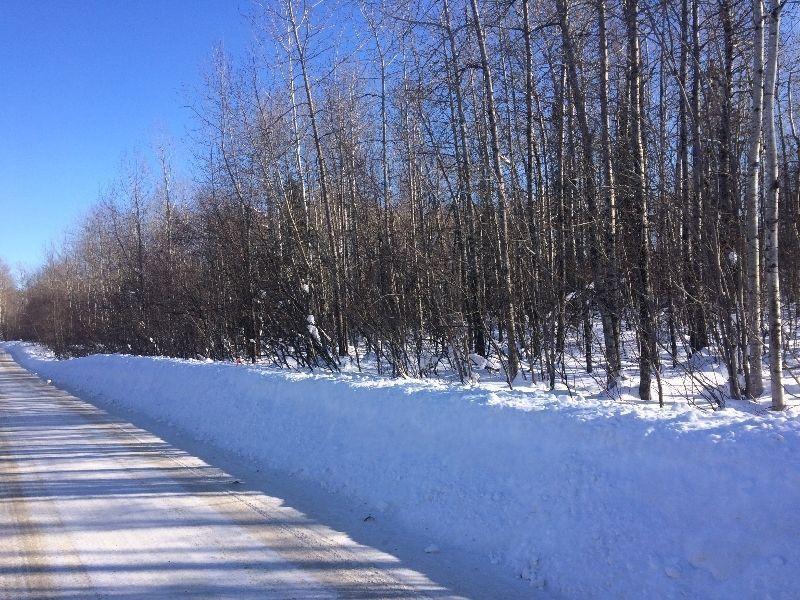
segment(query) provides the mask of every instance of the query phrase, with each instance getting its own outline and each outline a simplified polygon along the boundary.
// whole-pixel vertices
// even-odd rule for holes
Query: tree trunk
[[[638,26],[638,0],[625,0],[625,16],[628,42],[628,59],[630,132],[630,152],[632,163],[632,204],[637,217],[639,255],[637,259],[637,290],[639,310],[640,371],[639,397],[645,401],[649,401],[651,397],[651,381],[652,371],[656,366],[656,350],[655,327],[653,315],[650,264],[649,220],[647,200],[644,149],[644,137],[641,108],[641,61]]]
[[[749,377],[746,383],[746,395],[751,398],[758,398],[763,392],[762,361],[762,349],[760,333],[761,305],[759,219],[760,207],[759,194],[760,158],[761,151],[764,63],[763,0],[752,0],[754,29],[753,38],[754,51],[753,60],[753,77],[751,93],[752,108],[748,149],[748,161],[747,184],[745,200],[746,222],[746,238],[745,277],[746,281],[745,308],[745,315],[748,344]]]
[[[339,253],[339,245],[334,229],[331,202],[328,186],[326,168],[310,81],[304,47],[300,40],[299,33],[299,27],[294,11],[293,0],[287,0],[287,11],[290,22],[292,36],[297,49],[299,62],[307,101],[310,120],[320,182],[320,188],[329,240],[330,258],[332,265],[332,277],[334,318],[339,356],[346,356],[348,352],[345,323],[342,307],[341,272]]]
[[[770,8],[768,17],[769,27],[765,72],[764,93],[765,174],[766,202],[764,211],[765,229],[765,270],[769,327],[769,345],[772,410],[783,410],[785,406],[782,379],[782,322],[779,275],[778,267],[779,257],[779,198],[780,184],[775,126],[775,97],[780,25],[780,21],[783,4],[775,3]]]
[[[483,73],[486,108],[488,114],[492,169],[495,180],[498,199],[498,222],[500,249],[500,282],[504,297],[506,329],[508,350],[508,358],[507,377],[510,385],[516,377],[518,372],[519,362],[516,341],[516,320],[508,245],[507,201],[501,162],[498,129],[491,72],[483,27],[481,23],[477,0],[471,0],[471,5],[481,58],[481,64]]]
[[[601,314],[607,362],[607,387],[612,388],[616,387],[621,369],[621,362],[619,346],[619,314],[618,299],[619,271],[617,263],[617,243],[616,239],[617,213],[614,169],[613,168],[608,101],[608,46],[606,24],[606,11],[605,0],[597,0],[600,65],[600,107],[601,129],[601,148],[603,167],[603,192],[605,199],[605,215],[603,233],[606,256],[606,267],[601,276],[605,279],[604,286],[604,297],[600,301],[606,303],[605,311],[601,309]]]

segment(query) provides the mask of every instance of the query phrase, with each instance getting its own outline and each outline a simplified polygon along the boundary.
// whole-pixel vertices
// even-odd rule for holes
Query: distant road
[[[451,598],[455,596],[385,553],[356,543],[262,493],[247,490],[228,475],[152,435],[50,385],[18,366],[5,352],[0,354],[0,598],[12,600],[55,598],[159,598],[303,599],[320,598]]]

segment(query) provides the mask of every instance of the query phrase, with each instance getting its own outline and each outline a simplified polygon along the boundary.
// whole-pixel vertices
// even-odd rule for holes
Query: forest
[[[605,390],[618,386],[624,370],[635,366],[641,400],[660,401],[663,369],[686,367],[696,355],[711,355],[727,369],[726,386],[711,391],[712,405],[770,394],[772,409],[785,408],[784,378],[792,377],[800,304],[800,131],[796,125],[797,61],[792,6],[777,0],[428,0],[318,2],[271,0],[248,15],[256,42],[245,60],[234,61],[222,47],[210,50],[204,85],[189,99],[196,123],[189,140],[195,159],[191,173],[176,172],[169,140],[124,161],[91,210],[48,255],[45,265],[15,281],[7,267],[0,268],[0,336],[42,342],[64,356],[112,352],[269,363],[293,368],[334,370],[371,359],[383,375],[432,378],[446,371],[467,382],[479,371],[493,370],[512,386],[523,378],[555,386],[574,367],[593,374]]]

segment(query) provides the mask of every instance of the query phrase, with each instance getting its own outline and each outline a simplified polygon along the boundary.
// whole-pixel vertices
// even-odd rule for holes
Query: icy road
[[[222,471],[144,431],[58,389],[18,366],[5,352],[0,356],[0,598],[18,600],[29,598],[277,598],[449,598],[455,596],[385,552],[366,547],[282,504],[280,500],[250,489]]]

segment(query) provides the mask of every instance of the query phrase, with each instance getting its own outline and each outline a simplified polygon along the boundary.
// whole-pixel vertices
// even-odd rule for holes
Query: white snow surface
[[[224,363],[116,355],[57,360],[40,346],[12,341],[3,345],[20,364],[70,391],[162,421],[189,436],[269,468],[317,483],[371,507],[374,515],[387,515],[431,540],[431,549],[480,555],[531,583],[532,594],[556,597],[619,597],[792,598],[800,587],[800,415],[797,408],[779,414],[735,406],[714,412],[671,401],[666,408],[521,386],[512,392],[493,382],[465,386],[434,380],[396,380],[355,373],[309,373]]]

